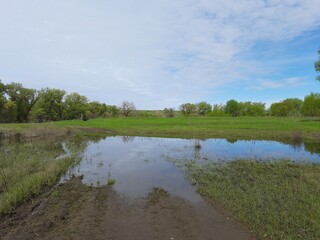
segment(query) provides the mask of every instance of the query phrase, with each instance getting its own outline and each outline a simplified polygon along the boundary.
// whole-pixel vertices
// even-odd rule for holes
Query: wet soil
[[[229,216],[210,205],[202,206],[195,206],[178,197],[173,197],[162,188],[154,188],[146,197],[138,199],[128,199],[116,193],[111,186],[91,187],[83,185],[80,178],[74,178],[67,182],[58,185],[48,192],[17,208],[12,214],[0,218],[0,239],[105,239],[120,240],[143,239],[164,239],[173,240],[178,239],[189,240],[224,239],[228,240],[235,239],[253,239],[247,229],[235,221]]]

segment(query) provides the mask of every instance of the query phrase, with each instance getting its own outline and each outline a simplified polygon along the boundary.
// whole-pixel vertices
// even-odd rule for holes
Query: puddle
[[[242,158],[247,158],[267,161],[281,159],[285,158],[294,161],[303,161],[320,163],[320,154],[309,144],[307,149],[304,144],[294,146],[273,141],[245,141],[241,140],[231,142],[224,139],[210,139],[201,141],[197,140],[183,139],[155,138],[137,137],[108,137],[102,140],[94,142],[89,142],[84,152],[82,161],[68,172],[62,179],[65,180],[72,175],[78,176],[83,175],[83,183],[94,186],[106,185],[109,179],[115,180],[113,187],[118,193],[130,198],[135,198],[144,197],[155,188],[159,188],[163,189],[173,196],[179,196],[190,202],[195,203],[200,202],[201,198],[183,174],[170,159],[195,159],[201,161],[214,161],[218,162],[236,160]],[[308,147],[314,150],[308,151]]]

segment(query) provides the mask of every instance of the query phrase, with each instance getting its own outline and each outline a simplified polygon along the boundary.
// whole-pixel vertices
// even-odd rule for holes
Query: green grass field
[[[272,162],[259,162],[252,160],[240,160],[224,164],[216,164],[212,163],[200,164],[194,161],[187,161],[182,164],[191,180],[197,187],[199,192],[230,211],[240,220],[248,225],[252,232],[257,235],[259,239],[302,239],[320,239],[320,164],[302,164],[292,163],[286,160]]]
[[[0,131],[20,131],[29,130],[33,128],[60,127],[80,127],[104,129],[115,135],[123,135],[177,137],[191,138],[195,137],[200,138],[208,138],[213,137],[265,139],[291,139],[294,135],[299,134],[305,139],[317,141],[320,137],[320,120],[312,118],[286,118],[264,117],[240,117],[236,118],[228,117],[211,117],[203,118],[200,117],[196,118],[114,118],[92,119],[88,121],[77,120],[35,124],[0,124]]]
[[[209,164],[203,165],[190,161],[184,166],[192,182],[196,184],[200,193],[208,197],[226,209],[232,211],[239,220],[247,224],[254,233],[261,239],[320,239],[320,225],[320,183],[320,164],[294,164],[287,161],[264,163],[246,160],[221,165]],[[306,118],[241,117],[236,118],[227,117],[223,118],[120,118],[94,119],[87,121],[65,121],[36,124],[0,124],[0,133],[26,133],[29,137],[46,131],[45,137],[61,132],[65,132],[74,128],[88,135],[100,134],[104,133],[112,135],[168,137],[195,138],[203,139],[209,138],[278,140],[288,142],[303,141],[316,143],[320,142],[320,119]],[[41,144],[17,146],[22,154],[7,154],[14,151],[9,148],[0,154],[2,161],[0,165],[0,189],[2,193],[0,213],[10,212],[18,204],[39,193],[44,185],[52,185],[65,170],[74,163],[75,158],[68,158],[52,162],[44,160],[52,158],[52,154],[56,155],[61,152],[61,148],[54,148],[55,144],[46,145],[31,159],[27,159],[29,151],[38,152],[33,149],[39,149]],[[76,151],[80,147],[74,147]]]
[[[87,127],[107,129],[118,135],[171,137],[198,138],[208,138],[212,137],[254,139],[291,139],[299,135],[306,140],[313,140],[318,141],[320,136],[320,119],[294,118],[251,117],[240,117],[238,118],[226,117],[224,118],[120,118],[98,119],[94,119],[87,121],[63,121],[52,123],[55,126],[64,127],[69,126]]]

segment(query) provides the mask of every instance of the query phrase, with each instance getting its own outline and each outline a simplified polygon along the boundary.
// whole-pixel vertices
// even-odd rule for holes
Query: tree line
[[[40,122],[64,120],[81,119],[86,120],[91,118],[106,117],[115,117],[121,114],[126,117],[133,115],[136,109],[134,103],[127,101],[123,101],[120,107],[113,105],[109,105],[95,101],[89,101],[87,97],[75,92],[68,94],[63,90],[46,88],[39,90],[26,88],[20,83],[3,84],[0,79],[0,123],[23,122]],[[189,103],[185,103],[180,105],[179,109],[184,116],[267,116],[320,116],[320,94],[316,93],[311,93],[302,100],[297,98],[289,98],[279,102],[271,104],[270,108],[266,109],[265,103],[259,102],[239,102],[233,99],[229,100],[226,104],[215,104],[213,106],[206,102],[200,102],[195,104]],[[166,108],[162,111],[163,117],[175,117],[176,111],[172,108]],[[315,71],[320,73],[320,50],[318,50],[319,58],[314,64]],[[143,117],[148,117],[153,116],[146,112],[141,112],[137,115]],[[320,74],[316,79],[320,81]]]
[[[159,114],[154,116],[150,112],[136,111],[135,105],[131,102],[124,100],[120,106],[110,105],[96,101],[89,101],[88,98],[75,92],[68,94],[63,90],[46,88],[39,90],[25,88],[22,84],[18,83],[3,84],[0,79],[0,123],[29,122],[41,122],[80,119],[85,120],[102,117],[135,116],[143,117],[159,117]],[[270,108],[266,108],[266,104],[261,102],[239,102],[233,99],[229,100],[224,104],[218,104],[212,105],[206,102],[192,103],[187,103],[181,104],[179,108],[180,114],[172,108],[165,108],[160,114],[165,117],[173,117],[181,115],[189,117],[196,116],[219,117],[230,116],[234,117],[243,116],[276,116],[280,117],[295,116],[309,116],[320,117],[320,94],[316,93],[311,93],[302,100],[297,98],[289,98],[282,101],[271,104]]]
[[[230,116],[234,117],[243,116],[276,116],[280,117],[293,116],[313,116],[320,117],[320,94],[316,93],[311,93],[302,100],[297,98],[288,98],[282,101],[271,104],[270,108],[266,108],[266,104],[261,102],[252,102],[248,101],[244,102],[239,102],[233,99],[226,102],[226,104],[217,104],[213,105],[213,106],[206,102],[194,103],[196,104],[189,103],[185,103],[180,105],[179,109],[184,116],[208,116],[217,117]]]
[[[135,108],[134,104],[132,102],[124,101],[120,107],[113,105],[109,105],[95,101],[89,101],[87,97],[75,92],[68,94],[63,90],[46,88],[40,90],[25,88],[22,84],[18,83],[3,84],[0,79],[0,123],[10,123],[17,122],[21,123],[28,122],[41,122],[65,120],[80,119],[86,120],[91,118],[106,117],[114,117],[122,114],[128,117]]]
[[[240,116],[276,116],[280,117],[293,116],[313,116],[320,117],[320,93],[311,93],[302,100],[297,98],[288,98],[282,101],[271,104],[270,108],[266,109],[266,104],[261,102],[239,102],[233,99],[229,100],[226,104],[216,104],[212,106],[209,103],[203,102],[193,104],[191,103],[185,103],[180,105],[179,109],[184,116],[231,116],[235,117]],[[320,73],[320,50],[318,50],[319,59],[314,63],[315,72]],[[173,111],[167,112],[170,110],[166,108],[164,111],[166,116],[171,117],[173,116]],[[320,81],[320,75],[318,75],[316,79]]]

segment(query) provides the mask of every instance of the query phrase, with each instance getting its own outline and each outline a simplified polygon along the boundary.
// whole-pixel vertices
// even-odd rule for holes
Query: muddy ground
[[[10,215],[0,219],[0,239],[99,239],[126,240],[137,239],[141,240],[146,239],[190,240],[223,239],[229,240],[234,239],[254,239],[245,227],[234,221],[231,217],[211,206],[195,206],[180,198],[170,196],[165,190],[158,188],[153,189],[145,198],[131,200],[119,195],[109,186],[96,188],[83,185],[80,179],[75,178],[63,184],[58,185],[48,192],[19,207]]]

